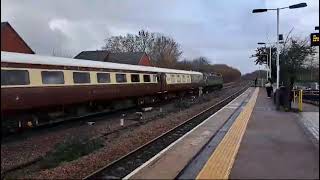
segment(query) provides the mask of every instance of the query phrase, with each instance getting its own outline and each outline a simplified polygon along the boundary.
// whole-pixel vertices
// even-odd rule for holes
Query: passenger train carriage
[[[8,129],[15,128],[20,128],[45,124],[60,117],[73,116],[77,116],[95,111],[115,108],[115,106],[126,106],[130,104],[141,104],[153,102],[160,98],[166,98],[190,91],[196,92],[208,83],[204,83],[204,75],[199,72],[178,70],[145,66],[140,66],[85,60],[55,57],[51,57],[27,54],[5,52],[1,52],[1,106],[2,126]]]

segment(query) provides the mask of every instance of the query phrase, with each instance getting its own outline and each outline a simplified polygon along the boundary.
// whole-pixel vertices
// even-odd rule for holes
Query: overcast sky
[[[253,8],[273,8],[282,7],[305,1],[309,7],[297,9],[285,9],[280,12],[280,32],[286,34],[294,27],[292,34],[296,36],[309,37],[310,33],[315,32],[314,27],[319,25],[319,0],[313,0],[223,0],[105,0],[1,0],[1,21],[8,21],[37,54],[52,55],[53,51],[74,56],[84,50],[96,50],[102,47],[106,38],[115,35],[124,35],[128,33],[136,33],[141,29],[162,33],[173,38],[181,45],[183,52],[183,57],[190,58],[205,56],[213,63],[226,64],[238,68],[243,74],[258,69],[249,57],[253,54],[257,41],[276,41],[276,12],[272,11],[265,13],[251,14]]]

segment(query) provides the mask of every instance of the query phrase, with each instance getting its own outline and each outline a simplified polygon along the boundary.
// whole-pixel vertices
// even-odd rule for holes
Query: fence
[[[294,90],[293,93],[293,101],[294,103],[298,103],[298,107],[299,111],[302,111],[303,106],[303,102],[310,103],[312,104],[319,105],[319,90]]]
[[[319,90],[304,90],[303,93],[303,101],[307,103],[310,103],[315,105],[319,105]]]

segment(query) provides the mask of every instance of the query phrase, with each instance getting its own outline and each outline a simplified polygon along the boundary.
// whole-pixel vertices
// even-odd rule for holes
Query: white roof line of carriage
[[[125,64],[113,63],[88,60],[57,57],[46,56],[29,54],[18,53],[8,52],[1,51],[1,61],[4,62],[16,63],[33,64],[53,65],[64,66],[84,67],[101,68],[113,69],[124,70],[129,70],[149,72],[157,72],[172,73],[193,74],[197,74],[202,75],[202,73],[194,71],[188,71],[172,69],[152,67],[148,66],[131,65]]]

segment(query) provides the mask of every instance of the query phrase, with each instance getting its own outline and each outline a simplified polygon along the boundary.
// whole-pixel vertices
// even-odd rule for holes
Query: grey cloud
[[[164,0],[160,1],[140,0],[101,0],[91,1],[81,0],[77,1],[71,0],[34,0],[22,1],[2,0],[1,20],[9,22],[38,54],[51,54],[53,50],[68,52],[74,55],[83,50],[98,49],[103,45],[104,39],[113,35],[122,35],[128,33],[135,33],[141,29],[162,33],[170,36],[180,43],[184,52],[183,58],[192,58],[203,55],[211,59],[213,63],[226,63],[238,68],[244,73],[256,69],[250,56],[258,41],[266,40],[268,35],[271,40],[275,38],[275,13],[251,14],[252,8],[261,8],[280,5],[279,1],[273,2],[266,1],[238,0],[221,1],[205,0],[188,0]],[[292,12],[281,12],[281,32],[287,32],[294,26],[297,34],[308,36],[315,21],[319,21],[319,3],[312,0],[307,0],[310,7]],[[50,24],[57,23],[55,28],[50,28]],[[289,1],[284,4],[293,4],[295,0]]]

